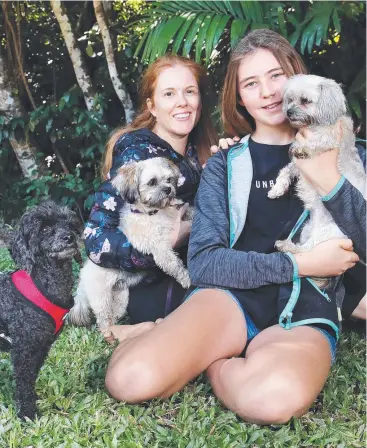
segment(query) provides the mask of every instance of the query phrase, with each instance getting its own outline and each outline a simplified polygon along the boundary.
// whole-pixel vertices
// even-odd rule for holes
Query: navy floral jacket
[[[133,248],[123,233],[118,229],[119,219],[119,213],[124,203],[123,200],[109,180],[105,180],[95,194],[94,204],[84,230],[85,247],[89,258],[95,263],[108,268],[119,268],[130,271],[152,269],[148,280],[152,280],[158,275],[159,271],[155,264],[152,256],[144,255]],[[117,141],[113,151],[113,162],[108,178],[113,178],[120,167],[128,162],[145,160],[149,158],[160,157],[166,157],[175,163],[181,171],[176,197],[193,205],[195,196],[200,180],[201,169],[195,149],[189,143],[185,158],[176,152],[169,144],[148,129],[143,129],[125,134]],[[184,248],[184,258],[188,248]]]

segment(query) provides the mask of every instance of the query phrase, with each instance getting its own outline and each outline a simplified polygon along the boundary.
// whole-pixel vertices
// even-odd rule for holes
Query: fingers
[[[218,145],[212,145],[210,148],[211,153],[212,155],[217,153],[220,149],[228,149],[230,145],[231,146],[240,141],[240,137],[236,136],[232,138],[224,138],[220,139]]]
[[[353,251],[353,241],[349,239],[339,239],[338,242],[339,247],[345,250],[352,251]]]

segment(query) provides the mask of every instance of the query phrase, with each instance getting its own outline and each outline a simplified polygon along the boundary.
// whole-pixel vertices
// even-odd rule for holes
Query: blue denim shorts
[[[254,337],[260,333],[261,331],[255,324],[250,316],[247,311],[240,307],[244,314],[247,326],[247,342],[245,350]],[[323,334],[327,340],[330,348],[332,364],[334,364],[336,357],[336,348],[337,342],[335,337],[330,334],[327,330],[318,327],[314,325],[309,325],[310,327],[314,328]]]
[[[241,355],[244,355],[249,344],[255,336],[257,336],[262,330],[258,328],[247,311],[241,304],[237,298],[229,291],[224,289],[220,289],[225,293],[234,300],[244,315],[246,321],[247,327],[247,341],[246,346]],[[331,335],[328,331],[315,325],[308,325],[322,333],[326,338],[330,348],[332,364],[334,364],[336,357],[336,353],[337,341],[335,337]],[[185,297],[184,301],[188,300],[193,294],[204,288],[196,288],[190,293]]]

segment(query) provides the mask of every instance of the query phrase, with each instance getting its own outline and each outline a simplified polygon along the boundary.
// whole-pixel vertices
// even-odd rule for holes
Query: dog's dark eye
[[[152,178],[148,183],[149,186],[153,186],[157,185],[157,180],[156,178]]]
[[[308,98],[302,97],[301,99],[301,103],[302,105],[306,105],[311,103],[312,102],[307,99]]]
[[[173,183],[173,178],[171,177],[167,179],[167,183]]]

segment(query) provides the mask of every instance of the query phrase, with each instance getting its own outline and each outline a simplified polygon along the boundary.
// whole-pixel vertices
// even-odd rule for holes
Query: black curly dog
[[[73,285],[72,268],[72,259],[78,251],[78,237],[81,231],[81,223],[70,209],[58,205],[52,201],[47,201],[28,210],[21,218],[18,229],[12,237],[11,252],[16,265],[21,270],[16,273],[28,277],[28,273],[36,286],[36,295],[39,292],[51,302],[51,308],[69,310],[74,303],[71,294]],[[37,414],[35,384],[37,377],[51,346],[59,333],[57,322],[52,316],[20,294],[14,285],[11,275],[0,274],[0,336],[0,350],[10,350],[13,365],[16,384],[15,398],[19,417],[33,419]],[[27,297],[30,288],[28,283],[24,283]]]

